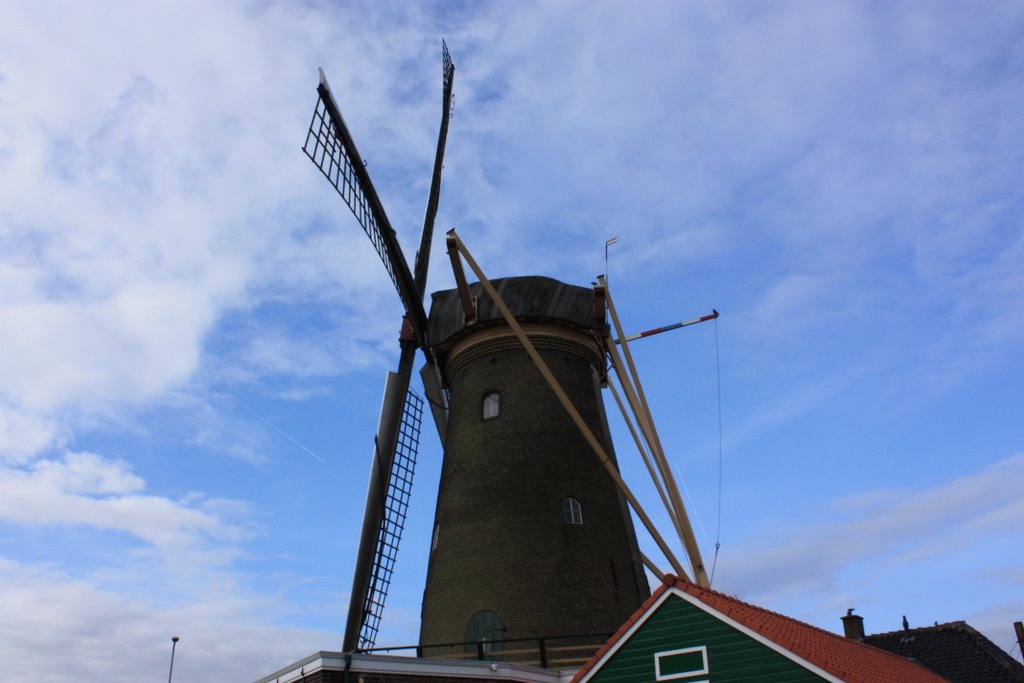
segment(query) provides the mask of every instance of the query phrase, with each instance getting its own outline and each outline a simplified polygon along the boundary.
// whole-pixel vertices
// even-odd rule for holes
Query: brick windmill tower
[[[476,305],[464,310],[457,290],[434,293],[429,322],[431,349],[449,396],[444,455],[422,616],[420,644],[519,639],[612,632],[650,595],[626,502],[487,294],[477,284],[465,288]],[[511,277],[493,283],[591,429],[612,450],[600,389],[605,357],[600,341],[606,331],[603,302],[595,299],[595,291],[542,277]]]

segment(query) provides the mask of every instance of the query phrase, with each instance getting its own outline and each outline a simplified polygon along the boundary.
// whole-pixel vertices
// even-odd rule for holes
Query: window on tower
[[[490,392],[484,395],[482,406],[482,415],[483,419],[492,419],[498,417],[500,410],[500,394],[497,392]]]
[[[582,510],[580,502],[576,499],[572,497],[567,497],[563,502],[563,513],[564,523],[568,525],[578,526],[583,524]]]

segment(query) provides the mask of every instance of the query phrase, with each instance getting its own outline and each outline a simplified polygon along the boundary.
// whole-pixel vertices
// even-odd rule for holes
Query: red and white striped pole
[[[715,319],[720,316],[716,309],[712,309],[712,313],[692,320],[681,322],[658,328],[653,329],[626,337],[624,341],[629,342],[638,339],[655,335],[664,332],[680,328]],[[624,340],[619,339],[615,339],[614,344],[620,344]]]

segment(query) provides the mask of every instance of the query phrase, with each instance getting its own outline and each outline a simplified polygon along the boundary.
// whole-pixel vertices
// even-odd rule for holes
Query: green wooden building
[[[800,683],[808,681],[859,683],[936,683],[946,680],[905,658],[832,633],[731,597],[670,576],[644,605],[576,675],[572,683],[658,683],[669,680],[678,683]]]

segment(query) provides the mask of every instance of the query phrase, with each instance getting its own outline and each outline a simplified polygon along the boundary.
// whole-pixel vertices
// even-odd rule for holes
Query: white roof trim
[[[667,589],[630,627],[622,636],[615,641],[611,648],[609,648],[587,672],[578,683],[587,683],[596,673],[602,669],[605,664],[635,633],[664,602],[671,593]]]
[[[380,673],[462,678],[481,680],[500,680],[518,683],[569,683],[577,670],[552,670],[512,663],[471,660],[452,660],[384,655],[352,654],[351,673]],[[261,679],[255,683],[293,683],[302,680],[303,676],[322,670],[345,670],[345,653],[322,651],[313,654],[281,670]]]
[[[832,683],[846,683],[840,679],[762,635],[729,617],[675,586],[671,586],[660,596],[591,668],[578,683],[587,683],[605,664],[635,633],[666,600],[672,595],[679,597],[721,621],[729,625],[804,668]]]

